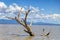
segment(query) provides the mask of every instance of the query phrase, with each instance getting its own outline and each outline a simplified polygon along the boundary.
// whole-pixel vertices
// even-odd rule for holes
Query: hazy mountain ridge
[[[15,21],[17,20],[10,20],[0,19],[0,24],[19,24]],[[33,25],[60,25],[60,24],[56,24],[50,23],[38,22],[33,22]],[[30,24],[30,22],[27,22],[27,24]]]
[[[0,24],[19,24],[14,20],[10,20],[0,19]]]

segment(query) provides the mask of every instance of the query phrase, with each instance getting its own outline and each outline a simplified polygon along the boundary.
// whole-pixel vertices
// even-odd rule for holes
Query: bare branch
[[[46,35],[45,33],[45,36],[49,36],[50,34],[50,33],[49,31]]]
[[[41,36],[47,36],[47,38],[50,34],[50,32],[49,32],[45,34],[45,29],[43,27],[43,32]]]
[[[45,31],[44,27],[43,29],[43,33]]]
[[[20,11],[18,14],[18,18],[20,18],[20,14],[22,9],[22,7]]]
[[[28,31],[24,29],[25,32],[30,33]]]
[[[29,15],[30,10],[29,9],[26,13],[24,20],[25,25],[27,26],[27,22],[26,24],[28,13]]]
[[[33,20],[31,20],[30,25],[31,28],[32,24]]]
[[[45,36],[45,35],[44,32],[45,34],[45,29],[43,28],[41,36]]]
[[[18,16],[14,18],[9,17],[5,17],[7,18],[15,20],[20,24],[26,28],[27,29],[23,31],[27,32],[30,36],[34,36],[34,34],[31,29],[29,25],[28,27],[26,20],[27,22],[27,17],[30,11],[31,10],[29,10],[25,12],[26,14],[25,13],[25,18],[21,20],[20,16],[21,10],[19,14],[18,12]],[[32,21],[31,24],[32,26]],[[21,9],[22,11],[22,8]]]
[[[51,30],[49,30],[49,32],[44,35],[48,37],[51,33]]]
[[[26,26],[16,17],[15,16],[15,20],[20,24],[24,26]]]

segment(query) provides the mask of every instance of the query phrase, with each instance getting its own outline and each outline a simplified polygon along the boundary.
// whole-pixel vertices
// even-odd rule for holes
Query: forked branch
[[[41,36],[44,36],[49,37],[50,33],[50,30],[49,32],[45,34],[45,29],[43,27],[43,31],[41,32],[43,32]]]
[[[21,8],[20,12],[18,14],[18,18],[19,20],[20,16],[22,8]]]
[[[28,27],[27,21],[27,17],[30,11],[31,10],[29,10],[25,12],[25,15],[24,22],[21,22],[24,20],[21,21],[20,17],[21,11],[18,13],[18,17],[13,18],[7,17],[7,18],[16,20],[17,22],[26,28],[27,29],[23,31],[27,32],[30,36],[34,36],[34,34],[31,29],[29,25]],[[21,9],[22,11],[22,8]]]
[[[31,20],[30,25],[31,28],[32,24],[33,20]]]
[[[27,17],[30,11],[31,10],[29,10],[25,12],[25,15],[24,22],[27,27]]]

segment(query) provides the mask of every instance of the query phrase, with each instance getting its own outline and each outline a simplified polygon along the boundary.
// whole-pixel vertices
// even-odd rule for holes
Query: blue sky
[[[0,0],[0,19],[5,19],[5,17],[3,17],[8,15],[11,16],[12,15],[13,16],[13,15],[16,12],[17,13],[18,11],[16,12],[16,10],[18,10],[17,8],[20,8],[23,7],[23,10],[25,10],[31,7],[31,9],[35,9],[31,11],[34,11],[33,13],[38,12],[38,14],[30,15],[30,16],[33,16],[36,15],[36,17],[33,17],[33,18],[35,18],[35,22],[38,22],[41,21],[41,22],[47,22],[47,23],[57,23],[57,24],[60,24],[60,21],[59,21],[60,20],[60,0]],[[8,10],[9,9],[10,12],[6,12],[6,10]],[[14,8],[14,10],[11,9],[11,7]],[[13,13],[11,12],[11,10],[14,11]],[[13,6],[15,5],[16,7]],[[9,14],[6,13],[9,13]],[[2,12],[2,11],[4,11]],[[3,4],[3,5],[2,4]],[[15,8],[16,8],[16,9]],[[4,10],[3,10],[4,9]],[[11,14],[12,13],[12,14]],[[4,14],[5,14],[5,15]],[[10,15],[11,14],[11,15]],[[15,15],[14,15],[15,16]],[[23,16],[23,15],[22,16]],[[30,17],[29,17],[30,18]],[[32,17],[31,18],[32,18]]]
[[[9,5],[13,3],[16,3],[20,6],[26,6],[24,5],[28,6],[32,5],[32,6],[41,8],[45,8],[45,10],[49,13],[51,11],[54,13],[60,13],[59,9],[60,11],[60,0],[13,0],[15,1],[11,0],[0,0],[1,1],[3,2],[7,5]]]

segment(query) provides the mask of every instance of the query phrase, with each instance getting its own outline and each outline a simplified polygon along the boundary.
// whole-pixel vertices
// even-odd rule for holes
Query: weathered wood
[[[23,23],[18,19],[20,18],[15,17],[15,20],[20,24],[22,25],[27,29],[23,31],[27,32],[30,36],[34,36],[34,35],[30,27],[29,25],[28,27],[26,20],[27,22],[27,17],[30,10],[28,10],[28,13],[27,11],[24,19],[24,23]]]
[[[29,14],[30,10],[29,10],[25,12],[25,18],[22,20],[20,18],[21,11],[18,13],[18,16],[14,18],[7,17],[8,18],[16,20],[17,22],[27,29],[26,30],[24,29],[25,32],[28,33],[30,36],[34,36],[34,33],[32,31],[30,26],[28,26],[28,24],[27,24],[27,16],[28,16],[28,14]],[[21,10],[23,9],[21,8]],[[23,22],[22,21],[23,21]]]
[[[34,35],[30,27],[30,26],[27,25],[27,17],[30,11],[29,9],[26,13],[24,21],[25,25],[25,27],[27,30],[28,31],[25,30],[25,32],[29,33],[30,36],[34,36]]]

